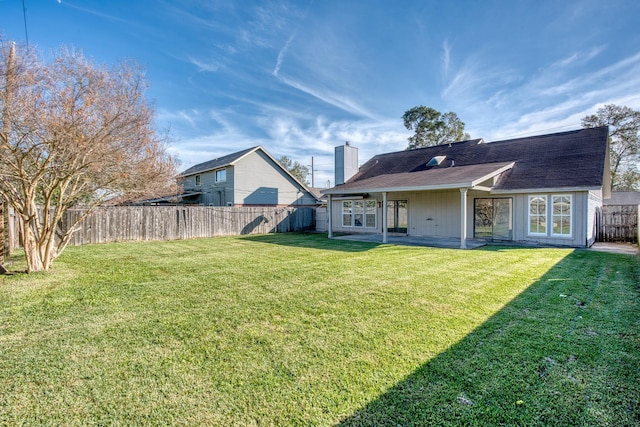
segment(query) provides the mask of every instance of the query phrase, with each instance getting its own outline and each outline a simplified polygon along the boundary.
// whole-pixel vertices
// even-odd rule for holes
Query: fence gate
[[[596,218],[597,241],[602,242],[625,242],[638,243],[638,205],[605,205],[598,212]]]

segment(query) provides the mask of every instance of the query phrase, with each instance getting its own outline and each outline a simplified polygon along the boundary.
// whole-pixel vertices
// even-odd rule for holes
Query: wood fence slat
[[[602,242],[625,242],[638,243],[638,205],[605,205],[597,212],[596,219],[596,240]]]
[[[86,244],[132,241],[168,240],[248,234],[262,234],[282,232],[311,230],[315,228],[315,208],[307,207],[294,208],[248,207],[158,206],[137,207],[107,207],[94,209],[77,227],[77,231],[72,237],[68,245],[75,246]],[[64,215],[59,225],[61,232],[67,229],[84,213],[82,209],[70,209]],[[10,248],[20,247],[18,232],[7,233],[11,240],[7,243]],[[19,230],[16,215],[9,209],[9,228]]]

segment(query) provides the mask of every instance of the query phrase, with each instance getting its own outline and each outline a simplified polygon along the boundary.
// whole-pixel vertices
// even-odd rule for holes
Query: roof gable
[[[217,158],[195,165],[186,170],[180,174],[183,177],[209,171],[231,165],[244,156],[260,148],[260,146],[256,146],[243,150]]]

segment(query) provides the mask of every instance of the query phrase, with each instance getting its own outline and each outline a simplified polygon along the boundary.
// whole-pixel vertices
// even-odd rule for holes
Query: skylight
[[[427,164],[425,165],[428,166],[435,166],[439,165],[445,160],[446,156],[434,156],[436,157],[431,158]]]

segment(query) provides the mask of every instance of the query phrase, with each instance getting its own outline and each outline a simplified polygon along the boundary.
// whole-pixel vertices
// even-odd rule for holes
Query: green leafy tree
[[[640,191],[640,112],[625,106],[620,106],[613,104],[609,104],[597,110],[596,114],[587,116],[582,119],[582,125],[586,128],[605,126],[609,126],[610,150],[610,162],[612,182],[612,191]]]
[[[303,165],[297,161],[293,161],[287,156],[281,156],[278,160],[279,163],[295,177],[301,182],[308,186],[309,183],[307,178],[310,173],[309,167]]]
[[[405,112],[402,117],[405,127],[409,130],[413,130],[414,134],[408,138],[409,143],[406,149],[413,149],[423,147],[446,144],[470,139],[470,135],[464,131],[465,125],[454,112],[448,112],[443,114],[433,108],[427,107],[421,105],[410,109]]]
[[[166,150],[166,140],[154,130],[154,109],[144,97],[145,85],[143,71],[134,64],[125,63],[112,67],[97,65],[77,52],[62,49],[48,61],[34,49],[0,40],[0,196],[14,209],[19,222],[19,230],[29,272],[48,270],[54,259],[62,253],[80,222],[101,202],[112,197],[138,197],[162,194],[171,188],[176,171],[175,163]],[[61,229],[61,219],[67,210],[81,205],[85,210],[75,223]]]

